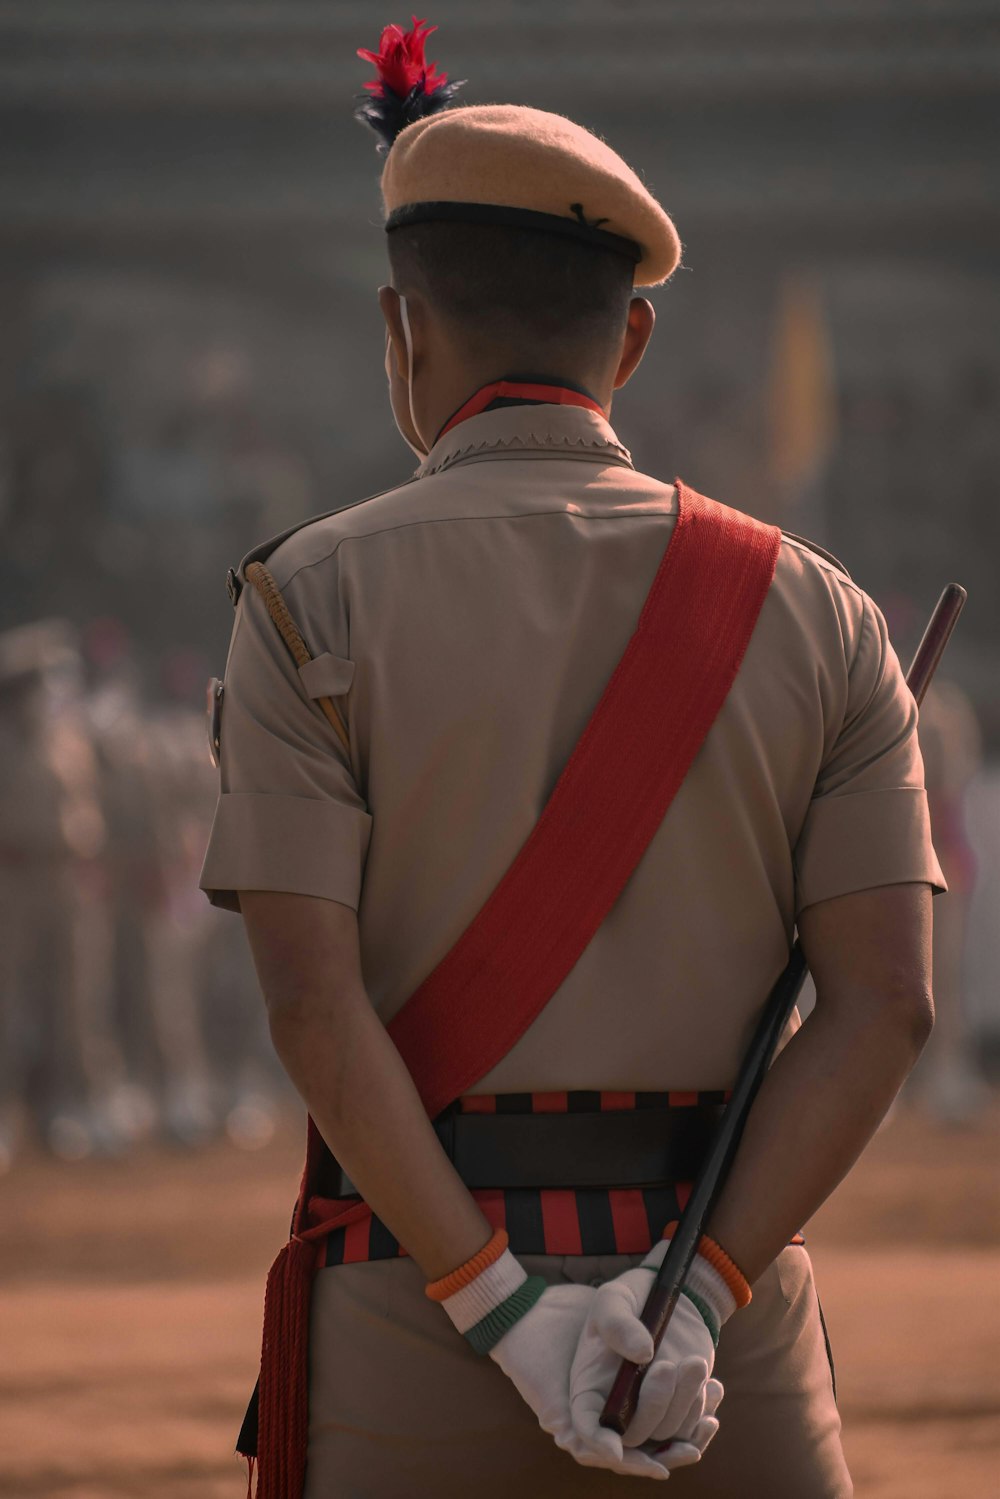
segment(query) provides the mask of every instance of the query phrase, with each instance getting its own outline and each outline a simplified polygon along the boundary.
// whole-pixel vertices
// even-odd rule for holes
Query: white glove
[[[708,1378],[703,1386],[703,1399],[695,1402],[687,1420],[674,1437],[664,1441],[655,1439],[645,1444],[643,1450],[652,1453],[672,1471],[698,1462],[719,1428],[716,1412],[724,1392],[721,1382],[715,1378]]]
[[[542,1429],[553,1437],[557,1445],[584,1466],[663,1479],[670,1475],[666,1458],[622,1447],[619,1437],[597,1426],[600,1436],[595,1440],[576,1429],[570,1411],[570,1370],[585,1325],[598,1293],[590,1286],[573,1285],[548,1286],[533,1307],[493,1346],[489,1355],[512,1381],[537,1418]],[[604,1442],[603,1437],[613,1437],[613,1443]],[[696,1403],[692,1393],[688,1405]]]
[[[665,1240],[654,1248],[645,1264],[608,1281],[597,1290],[571,1369],[570,1394],[571,1417],[576,1434],[591,1451],[600,1452],[613,1461],[631,1449],[642,1447],[669,1470],[697,1462],[719,1427],[715,1412],[724,1394],[720,1381],[709,1378],[714,1364],[714,1342],[704,1319],[690,1299],[682,1294],[654,1357],[652,1338],[639,1316],[667,1247]],[[636,1412],[623,1438],[599,1424],[599,1417],[623,1358],[648,1368],[641,1386]],[[699,1291],[720,1325],[732,1308],[725,1304],[713,1304],[699,1278]]]

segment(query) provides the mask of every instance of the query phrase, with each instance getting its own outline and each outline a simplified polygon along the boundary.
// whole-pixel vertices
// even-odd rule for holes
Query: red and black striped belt
[[[506,1227],[512,1251],[522,1254],[593,1255],[646,1252],[680,1216],[728,1096],[725,1092],[573,1092],[464,1096],[434,1122],[439,1137],[492,1227]],[[395,1257],[406,1252],[378,1217],[369,1216],[330,1232],[322,1262],[328,1266]],[[320,1197],[345,1203],[358,1200],[352,1184],[329,1153],[317,1168],[316,1189]]]
[[[601,1098],[621,1099],[621,1095],[575,1093],[561,1095],[505,1095],[481,1101],[474,1096],[461,1100],[434,1120],[434,1129],[463,1182],[471,1189],[497,1188],[512,1189],[643,1187],[692,1178],[698,1173],[724,1105],[701,1101],[671,1107],[669,1094],[626,1095],[629,1104],[608,1108]],[[321,1183],[324,1196],[341,1198],[357,1194],[357,1188],[331,1158]]]

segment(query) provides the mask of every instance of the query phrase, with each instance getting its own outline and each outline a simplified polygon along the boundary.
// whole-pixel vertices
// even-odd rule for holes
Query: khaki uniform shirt
[[[222,725],[222,790],[201,882],[214,903],[237,909],[240,888],[298,892],[357,907],[365,987],[380,1017],[387,1022],[454,943],[493,890],[533,828],[635,627],[676,518],[675,487],[638,472],[607,420],[587,409],[544,405],[503,408],[466,419],[441,438],[405,485],[308,524],[280,543],[266,562],[316,660],[298,671],[255,590],[243,587],[230,651]],[[897,881],[944,885],[930,840],[914,706],[877,608],[832,559],[786,535],[773,581],[736,682],[670,810],[617,903],[546,1009],[476,1091],[718,1089],[732,1084],[760,1008],[787,957],[797,911],[814,902]],[[332,694],[349,724],[349,757],[313,699]]]

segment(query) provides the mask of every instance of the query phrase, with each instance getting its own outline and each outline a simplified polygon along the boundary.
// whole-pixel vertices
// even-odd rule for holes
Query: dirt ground
[[[257,1366],[264,1275],[285,1234],[300,1165],[299,1133],[289,1124],[264,1152],[248,1156],[222,1144],[196,1156],[153,1151],[125,1161],[64,1166],[42,1159],[20,1162],[0,1187],[0,1495],[18,1499],[243,1499],[246,1475],[232,1455],[233,1440]],[[1000,1493],[1000,1100],[976,1130],[942,1130],[903,1110],[877,1138],[862,1163],[812,1224],[808,1237],[836,1358],[847,1449],[859,1499],[987,1499]]]

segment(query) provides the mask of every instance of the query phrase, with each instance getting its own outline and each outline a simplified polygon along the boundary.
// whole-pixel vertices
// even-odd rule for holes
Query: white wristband
[[[455,1292],[441,1303],[457,1330],[463,1335],[503,1303],[524,1284],[528,1277],[523,1267],[508,1248],[496,1261],[484,1270],[468,1285]]]
[[[736,1300],[723,1278],[715,1268],[700,1254],[696,1254],[686,1277],[684,1285],[705,1301],[717,1319],[720,1329],[736,1309]],[[671,1240],[660,1240],[643,1260],[643,1267],[656,1271],[662,1263]]]
[[[723,1278],[715,1268],[701,1254],[696,1254],[685,1281],[685,1287],[700,1296],[709,1306],[716,1316],[720,1329],[736,1309],[736,1300]]]

